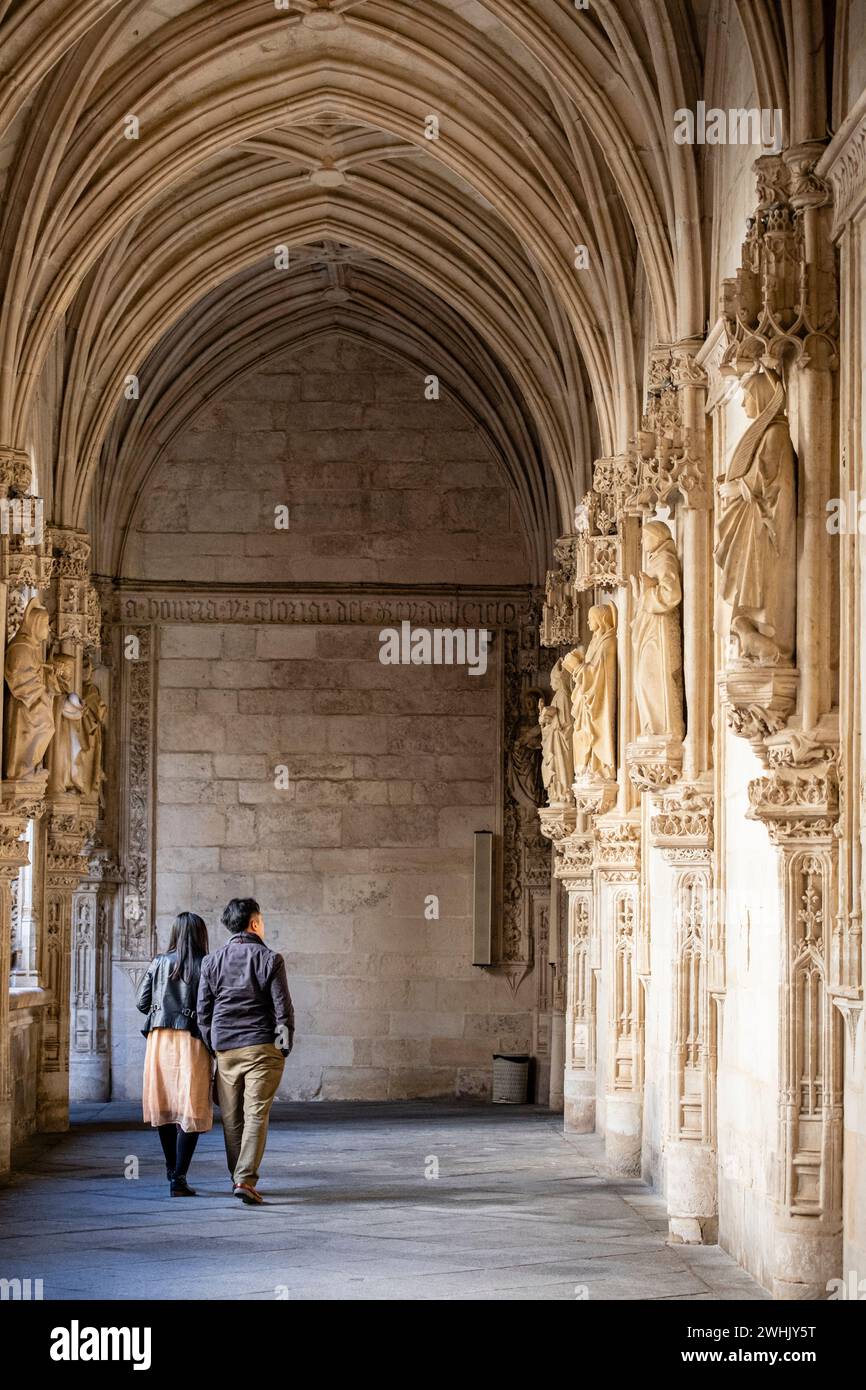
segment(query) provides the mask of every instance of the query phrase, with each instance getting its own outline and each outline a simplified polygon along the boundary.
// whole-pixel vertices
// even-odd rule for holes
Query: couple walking
[[[262,1204],[256,1186],[267,1137],[269,1113],[293,1043],[294,1015],[282,957],[265,946],[262,914],[255,899],[231,899],[220,919],[230,934],[227,944],[209,955],[207,926],[201,917],[189,912],[180,913],[173,924],[168,951],[155,957],[142,982],[135,1003],[148,1019],[142,1031],[147,1039],[143,1086],[143,1119],[159,1130],[172,1196],[196,1196],[186,1179],[200,1133],[212,1129],[212,1090],[222,1113],[226,1153],[233,1194],[248,1205]],[[217,1061],[213,1077],[211,1058]]]

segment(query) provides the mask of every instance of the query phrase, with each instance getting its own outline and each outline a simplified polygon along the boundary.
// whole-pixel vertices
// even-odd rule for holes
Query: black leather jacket
[[[141,982],[136,999],[136,1007],[148,1016],[145,1025],[141,1031],[146,1036],[151,1029],[166,1028],[189,1031],[197,1038],[201,1037],[197,1019],[196,1004],[200,972],[200,964],[195,965],[190,981],[169,979],[170,973],[176,962],[176,953],[172,952],[156,956]]]

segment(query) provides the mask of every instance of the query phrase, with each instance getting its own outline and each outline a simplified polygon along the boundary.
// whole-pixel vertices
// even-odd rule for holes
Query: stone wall
[[[501,684],[496,643],[485,675],[470,676],[466,667],[382,665],[378,627],[166,625],[159,642],[156,819],[157,915],[161,944],[176,912],[191,908],[206,917],[215,944],[225,940],[218,913],[229,896],[253,894],[262,904],[269,942],[285,954],[299,1031],[281,1094],[288,1099],[482,1095],[489,1089],[493,1050],[528,1048],[533,985],[529,979],[514,999],[502,978],[472,966],[471,894],[473,830],[496,828],[495,788]],[[527,572],[498,465],[460,409],[446,401],[424,402],[422,380],[336,337],[299,359],[288,357],[239,383],[174,443],[150,489],[129,553],[131,572],[141,578],[244,581],[521,582]],[[273,529],[274,505],[290,505],[290,530]],[[136,1039],[126,1073],[134,1079],[140,1048]]]
[[[425,401],[424,375],[399,368],[391,359],[335,334],[297,354],[284,354],[238,382],[205,407],[167,450],[149,486],[126,551],[124,574],[140,578],[238,582],[443,583],[523,583],[528,579],[528,565],[514,505],[500,466],[483,435],[444,390],[440,400]],[[277,506],[289,507],[288,530],[274,527]]]

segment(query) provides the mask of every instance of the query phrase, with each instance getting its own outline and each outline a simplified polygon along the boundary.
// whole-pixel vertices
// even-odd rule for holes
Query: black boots
[[[197,1194],[188,1184],[185,1175],[181,1174],[173,1177],[170,1183],[170,1195],[173,1197],[193,1197]]]

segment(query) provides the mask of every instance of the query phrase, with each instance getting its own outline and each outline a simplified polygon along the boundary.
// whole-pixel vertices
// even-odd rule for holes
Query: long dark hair
[[[176,953],[177,958],[168,978],[174,980],[182,979],[190,983],[199,972],[200,961],[209,951],[207,926],[203,919],[194,912],[182,912],[176,918],[172,926],[168,950]]]

